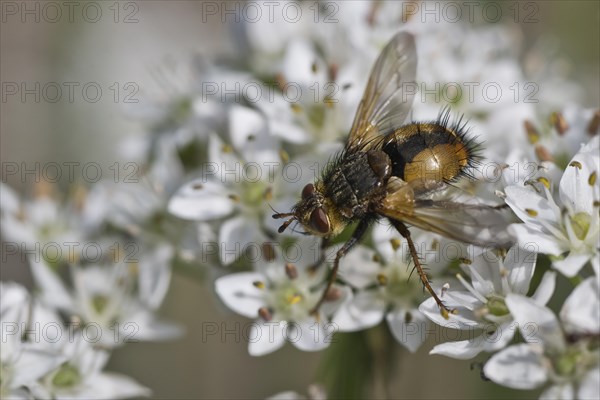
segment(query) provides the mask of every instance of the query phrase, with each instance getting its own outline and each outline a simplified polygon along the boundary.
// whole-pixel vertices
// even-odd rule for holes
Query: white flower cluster
[[[0,394],[2,398],[62,398],[97,399],[149,396],[152,391],[128,377],[103,371],[113,350],[127,343],[143,341],[170,340],[181,336],[183,332],[179,325],[161,320],[157,313],[169,288],[173,264],[194,258],[197,246],[196,229],[182,229],[181,222],[167,214],[166,205],[172,191],[170,185],[178,186],[183,170],[174,152],[162,151],[148,171],[128,174],[128,178],[118,183],[107,179],[91,187],[75,186],[67,196],[58,193],[57,186],[43,181],[36,185],[34,198],[24,200],[8,185],[1,183],[1,217],[3,240],[3,256],[29,264],[36,289],[32,295],[20,284],[2,281],[0,318],[2,326]]]
[[[533,389],[548,383],[544,397],[598,398],[600,318],[598,285],[600,236],[599,112],[575,106],[577,89],[565,81],[530,82],[518,60],[518,38],[508,26],[424,21],[406,16],[402,2],[338,2],[337,24],[306,17],[295,23],[276,18],[268,23],[243,23],[234,27],[240,58],[228,64],[190,60],[165,67],[159,74],[171,91],[142,112],[148,124],[148,137],[127,141],[121,149],[147,166],[136,184],[102,182],[61,202],[50,192],[22,202],[5,184],[2,188],[2,228],[6,239],[38,251],[28,253],[38,293],[32,299],[20,286],[2,285],[2,321],[29,331],[37,324],[70,328],[77,338],[94,328],[104,336],[92,344],[82,339],[39,344],[18,330],[2,348],[2,397],[121,397],[146,395],[147,390],[127,378],[102,372],[109,350],[129,340],[171,339],[181,333],[177,326],[160,321],[155,314],[167,292],[173,263],[201,263],[215,279],[216,294],[229,309],[255,321],[248,333],[250,355],[260,356],[278,350],[288,341],[302,351],[320,351],[335,341],[335,333],[361,331],[386,322],[394,339],[412,353],[420,348],[433,324],[463,331],[469,339],[437,344],[430,353],[468,360],[483,352],[494,353],[483,368],[486,378],[514,389]],[[417,121],[434,119],[444,103],[469,119],[470,132],[485,144],[484,160],[474,173],[483,179],[460,181],[458,190],[476,195],[487,204],[506,204],[516,215],[510,229],[516,244],[505,252],[476,248],[412,228],[415,244],[440,296],[454,312],[444,319],[433,299],[428,299],[417,277],[411,277],[412,263],[405,241],[385,223],[375,224],[371,236],[342,259],[338,281],[330,287],[318,312],[314,310],[326,285],[328,269],[320,263],[319,241],[293,231],[280,234],[272,210],[290,211],[304,185],[313,181],[344,143],[372,65],[383,46],[400,29],[414,34],[418,55],[417,90],[411,118]],[[574,286],[557,317],[546,305],[562,300],[555,288],[558,277],[567,276]],[[94,241],[103,257],[72,251],[71,242]],[[313,3],[300,2],[304,15],[314,15]],[[341,243],[334,243],[323,257],[328,261]],[[565,102],[557,106],[554,94],[560,91]],[[59,256],[46,252],[51,242]],[[126,257],[134,249],[135,261]],[[298,397],[286,392],[280,398]],[[69,285],[59,275],[69,275]],[[196,221],[186,225],[180,219]]]

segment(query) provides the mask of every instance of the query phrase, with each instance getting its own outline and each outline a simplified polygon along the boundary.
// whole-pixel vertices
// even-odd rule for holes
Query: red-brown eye
[[[314,194],[315,190],[314,185],[311,183],[305,186],[302,191],[302,199],[306,199]]]
[[[310,222],[311,226],[314,230],[323,234],[328,233],[330,229],[328,217],[323,209],[319,207],[312,211],[310,218]]]

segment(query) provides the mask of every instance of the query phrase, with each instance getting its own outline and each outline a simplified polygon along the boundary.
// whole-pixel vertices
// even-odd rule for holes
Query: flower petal
[[[337,329],[335,324],[324,322],[322,318],[320,323],[313,319],[308,319],[304,321],[295,323],[286,331],[286,339],[292,343],[297,349],[304,351],[319,351],[328,347],[332,341],[333,335]]]
[[[541,305],[545,305],[549,301],[553,294],[555,289],[556,281],[556,273],[551,271],[546,271],[543,276],[541,281],[535,291],[531,297],[534,301]]]
[[[73,299],[60,279],[43,260],[39,259],[39,255],[34,257],[31,257],[30,266],[32,274],[37,286],[41,289],[41,293],[40,297],[43,302],[48,305],[65,311],[72,311],[74,307]]]
[[[537,388],[547,381],[548,377],[548,373],[544,366],[545,364],[541,347],[528,344],[520,344],[511,346],[496,354],[486,363],[483,370],[486,377],[498,384],[512,388],[525,390]]]
[[[334,317],[333,321],[342,332],[356,331],[368,328],[376,325],[382,321],[386,304],[371,291],[364,291],[357,294],[344,303],[336,313]]]
[[[522,294],[524,295],[528,292],[530,283],[534,273],[537,257],[537,253],[513,246],[508,252],[504,260],[504,266],[509,272],[507,277],[510,288],[513,293]]]
[[[227,220],[221,225],[219,233],[219,253],[220,259],[223,265],[228,265],[240,257],[247,250],[252,250],[254,246],[260,246],[266,241],[266,237],[262,233],[258,223],[256,220],[249,219],[243,216],[239,216]]]
[[[549,254],[558,256],[568,249],[568,247],[554,236],[546,233],[536,227],[533,227],[526,224],[512,224],[507,228],[511,234],[517,238],[520,248],[530,251],[532,250],[538,253]]]
[[[101,373],[94,376],[93,379],[86,380],[86,385],[81,385],[77,392],[72,394],[82,399],[122,399],[136,397],[134,398],[151,396],[151,390],[143,386],[130,377],[121,374],[111,373]],[[58,398],[67,398],[71,396],[64,397],[59,395]]]
[[[261,274],[253,272],[243,272],[241,273],[230,274],[217,279],[215,282],[215,289],[217,294],[227,307],[241,315],[251,318],[255,318],[258,314],[258,310],[265,305],[262,290],[254,286],[253,282],[262,282],[266,278]]]
[[[44,349],[36,348],[28,343],[23,349],[14,365],[13,374],[10,384],[14,387],[31,384],[41,377],[57,367],[65,361],[65,357],[50,350]]]
[[[566,168],[559,184],[559,194],[562,201],[574,214],[581,212],[585,212],[589,215],[594,215],[594,209],[593,205],[594,195],[594,187],[588,183],[589,176],[595,172],[597,176],[599,169],[595,157],[588,153],[580,153],[575,156],[571,162]],[[578,166],[570,165],[574,162],[578,162]]]
[[[267,172],[269,163],[275,163],[272,165],[279,165],[281,161],[278,152],[278,140],[268,133],[265,117],[254,109],[238,105],[234,105],[230,110],[229,117],[230,134],[233,145],[242,156],[246,163],[256,163],[262,173],[263,180],[268,180]]]
[[[448,342],[437,345],[430,351],[430,354],[437,354],[457,359],[466,360],[474,357],[484,350],[484,341],[483,336],[478,336],[471,340]]]
[[[579,254],[572,251],[562,260],[553,261],[553,267],[567,277],[572,277],[576,275],[591,257],[589,254]]]
[[[506,202],[520,219],[529,225],[530,224],[537,227],[541,227],[538,220],[543,219],[549,221],[554,221],[556,217],[554,212],[548,200],[533,191],[517,185],[512,185],[505,188],[506,198]],[[531,210],[536,212],[537,216],[532,216],[525,210]]]
[[[564,400],[570,400],[575,398],[573,384],[569,382],[561,384],[556,384],[549,387],[543,391],[539,398],[541,400],[553,400],[557,399]],[[579,397],[577,398],[585,399],[585,397]]]
[[[326,79],[326,66],[318,55],[310,42],[300,37],[293,40],[288,44],[283,61],[282,71],[287,81],[300,86],[302,91],[315,84],[322,85]],[[307,98],[306,93],[303,100],[311,99],[312,103],[320,101],[322,99],[315,99],[314,96]]]
[[[249,345],[248,350],[250,355],[255,356],[261,356],[275,351],[282,347],[285,343],[285,336],[284,331],[287,327],[287,323],[283,321],[273,322],[255,321],[251,328],[249,336]]]
[[[152,310],[156,310],[161,304],[169,288],[172,270],[170,262],[173,256],[173,248],[170,244],[162,243],[142,256],[139,263],[139,270],[138,279],[140,300]]]
[[[581,399],[596,399],[600,398],[600,368],[594,368],[586,373],[582,379],[580,385],[577,397]]]
[[[571,333],[596,334],[600,333],[600,292],[597,277],[589,277],[578,285],[566,300],[560,312],[560,317],[567,331]]]
[[[424,314],[416,310],[397,309],[387,313],[386,318],[389,327],[395,339],[408,350],[412,353],[416,352],[426,339],[428,321]],[[409,313],[411,317],[407,317]]]
[[[222,184],[213,180],[199,179],[188,183],[181,187],[175,195],[170,200],[168,206],[168,211],[179,218],[192,220],[207,221],[223,217],[231,213],[235,207],[235,203],[229,195],[228,192]]]
[[[3,213],[9,213],[14,214],[18,213],[20,205],[20,200],[18,194],[8,185],[0,181],[0,211]]]
[[[432,321],[438,325],[453,329],[471,329],[474,327],[483,327],[481,320],[474,315],[472,310],[482,305],[480,301],[474,297],[470,292],[452,291],[447,293],[443,300],[448,308],[455,309],[457,313],[449,315],[448,319],[444,318],[441,314],[438,306],[433,298],[429,298],[419,305],[419,311]]]
[[[544,345],[545,347],[554,351],[563,351],[565,344],[563,334],[559,323],[553,312],[548,308],[538,304],[534,300],[521,295],[513,294],[508,294],[505,299],[506,304],[517,323],[522,336],[528,343]]]
[[[376,275],[381,269],[381,265],[373,260],[375,255],[375,252],[364,246],[358,246],[346,255],[340,269],[340,276],[351,285],[358,289],[362,289],[369,285],[376,283]]]

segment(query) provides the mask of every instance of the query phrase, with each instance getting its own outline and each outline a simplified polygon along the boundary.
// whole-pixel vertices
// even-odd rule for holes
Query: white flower
[[[69,261],[70,245],[80,243],[96,230],[96,225],[91,226],[83,216],[80,203],[77,198],[69,199],[64,205],[48,193],[44,193],[32,199],[20,200],[16,194],[8,185],[2,184],[3,199],[8,201],[2,205],[1,221],[2,231],[6,241],[16,246],[23,252],[36,253],[42,256],[52,263],[60,263],[64,261]]]
[[[469,359],[484,351],[491,352],[505,347],[513,337],[516,327],[511,314],[505,303],[506,296],[512,293],[524,294],[528,292],[536,261],[536,253],[513,246],[503,260],[489,252],[479,256],[467,267],[471,277],[471,284],[467,283],[459,274],[458,278],[467,290],[463,291],[447,290],[442,299],[450,309],[455,309],[457,314],[450,314],[448,321],[440,315],[438,307],[433,299],[427,299],[418,309],[436,324],[451,328],[481,333],[471,339],[440,344],[434,347],[430,354],[439,354],[460,359]],[[554,291],[555,274],[547,271],[532,298],[541,305],[546,304]]]
[[[535,246],[537,252],[549,254],[557,258],[552,265],[567,277],[574,276],[589,260],[598,276],[600,273],[598,250],[600,246],[600,226],[598,208],[598,200],[600,196],[600,182],[598,178],[600,159],[597,135],[573,158],[560,180],[559,189],[560,204],[556,202],[546,185],[540,185],[543,195],[531,189],[515,185],[508,186],[505,190],[507,203],[524,223],[511,225],[511,229],[517,238],[520,246]]]
[[[44,350],[57,352],[62,362],[39,378],[36,383],[30,386],[31,393],[37,398],[70,399],[92,399],[125,398],[145,396],[150,396],[150,391],[132,379],[121,374],[110,373],[102,371],[108,361],[109,351],[93,348],[94,339],[71,327],[61,327],[62,322],[56,313],[37,303],[33,306],[32,321],[32,328],[39,331],[32,344],[36,348]]]
[[[299,242],[300,255],[297,259],[301,265],[287,263],[280,257],[267,259],[258,267],[260,272],[245,272],[230,274],[217,279],[215,283],[216,293],[229,308],[241,315],[251,318],[259,318],[252,326],[249,335],[249,353],[254,356],[264,355],[281,348],[287,340],[300,350],[307,351],[319,351],[329,346],[336,326],[327,322],[327,318],[339,304],[346,293],[334,285],[330,291],[333,300],[324,302],[317,315],[313,315],[312,311],[322,295],[324,275],[326,271],[324,265],[316,271],[306,267],[316,261],[314,240]]]
[[[250,243],[263,243],[266,239],[264,219],[271,218],[272,211],[268,202],[275,202],[285,194],[281,190],[283,184],[278,180],[281,174],[275,174],[282,166],[277,141],[269,134],[265,120],[257,111],[241,106],[234,106],[230,111],[230,130],[232,145],[223,143],[215,134],[209,138],[209,160],[202,172],[203,177],[184,185],[171,199],[168,208],[171,213],[181,218],[200,221],[220,220],[219,237],[219,255],[223,264],[228,265],[240,256]]]
[[[327,400],[327,395],[324,388],[320,385],[316,384],[313,384],[308,387],[307,391],[308,397],[298,393],[294,391],[287,391],[281,392],[267,398],[267,400],[307,400],[305,399],[314,400]]]
[[[84,324],[91,324],[97,327],[98,341],[108,347],[114,347],[130,341],[138,341],[165,340],[177,337],[182,333],[178,326],[158,320],[154,311],[162,301],[170,280],[170,268],[164,264],[172,253],[159,248],[156,252],[145,255],[138,263],[120,262],[105,265],[73,266],[70,270],[74,289],[68,290],[55,273],[41,260],[31,260],[31,268],[34,279],[41,290],[40,297],[46,305],[68,313],[81,319]],[[136,269],[139,269],[139,294],[134,293]]]
[[[407,250],[402,248],[401,241],[397,234],[390,234],[390,226],[380,224],[373,229],[373,237],[377,253],[362,246],[352,250],[342,261],[340,276],[359,291],[352,297],[347,299],[336,313],[333,321],[341,331],[353,331],[365,329],[377,325],[385,318],[392,333],[396,340],[410,351],[415,353],[425,340],[428,321],[418,308],[424,297],[422,284],[417,275],[411,277],[412,267]]]
[[[549,118],[551,124],[548,128],[548,123],[542,123],[542,128],[533,132],[529,142],[535,143],[535,147],[543,147],[557,165],[562,169],[566,169],[569,161],[581,150],[581,146],[590,141],[593,137],[598,135],[598,125],[593,126],[593,120],[598,111],[591,109],[584,109],[574,104],[568,104],[562,108],[563,112],[553,112]]]
[[[560,323],[551,310],[522,295],[510,294],[506,299],[506,304],[513,315],[523,337],[527,343],[510,346],[492,357],[485,365],[484,372],[487,377],[498,384],[517,389],[534,389],[547,383],[551,383],[541,395],[543,399],[559,398],[564,399],[590,399],[600,397],[600,353],[597,346],[597,338],[600,331],[600,292],[596,278],[590,277],[577,286],[563,305]]]
[[[152,71],[152,80],[145,86],[155,89],[141,93],[141,102],[126,102],[127,112],[143,121],[149,131],[147,135],[129,136],[119,144],[121,152],[126,159],[145,162],[154,158],[165,147],[176,150],[184,148],[195,142],[204,142],[210,132],[223,126],[226,121],[226,106],[222,98],[222,89],[233,87],[224,83],[227,81],[243,81],[249,74],[237,74],[226,72],[220,67],[208,64],[200,57],[195,55],[182,59],[169,59]],[[218,96],[209,95],[209,86]]]
[[[31,398],[26,389],[35,384],[36,380],[43,376],[64,362],[64,357],[55,351],[37,348],[28,343],[22,341],[22,337],[26,329],[29,318],[30,297],[26,290],[19,284],[0,282],[0,324],[2,328],[2,341],[0,345],[0,397],[5,398]]]

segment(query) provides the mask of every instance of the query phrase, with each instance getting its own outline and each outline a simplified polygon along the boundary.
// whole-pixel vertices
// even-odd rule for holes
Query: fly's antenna
[[[292,216],[293,217],[289,219],[282,224],[278,229],[278,233],[283,233],[287,228],[290,224],[296,220],[296,217]]]
[[[297,219],[294,213],[276,213],[271,216],[275,219],[279,219],[288,217],[292,217],[286,221],[279,227],[278,232],[280,233],[284,232],[289,225],[294,221]]]

